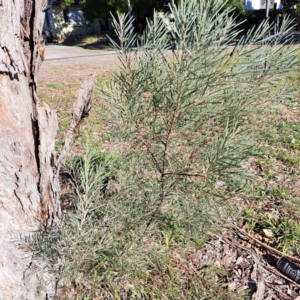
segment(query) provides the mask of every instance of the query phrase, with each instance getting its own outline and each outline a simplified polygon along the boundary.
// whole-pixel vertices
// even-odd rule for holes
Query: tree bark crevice
[[[43,9],[48,0],[0,1],[0,54],[0,172],[1,176],[0,185],[0,299],[20,300],[24,299],[50,299],[54,294],[55,289],[53,281],[49,280],[49,285],[43,278],[47,273],[42,272],[44,266],[40,262],[36,262],[30,253],[24,251],[19,245],[21,236],[29,235],[43,228],[52,226],[60,221],[61,213],[59,198],[59,170],[62,159],[57,159],[55,152],[55,139],[58,127],[56,111],[51,109],[47,104],[41,105],[37,95],[37,82],[39,69],[44,57],[44,46],[40,40],[44,17]],[[94,77],[81,85],[74,108],[72,122],[66,137],[67,149],[72,144],[74,132],[80,125],[81,121],[87,116],[89,103],[94,89]],[[68,152],[65,147],[64,154]]]
[[[60,216],[58,167],[55,157],[55,137],[57,129],[57,119],[55,111],[46,106],[40,106],[37,94],[37,83],[38,73],[42,60],[40,48],[43,48],[40,39],[44,18],[43,8],[47,0],[38,1],[32,0],[25,1],[3,1],[0,10],[0,142],[0,172],[1,176],[0,187],[0,299],[36,299],[38,288],[42,285],[42,272],[35,273],[39,268],[33,257],[18,246],[21,236],[27,235],[45,226],[50,226],[59,220]],[[40,293],[40,300],[54,294],[54,287],[45,285],[45,289]]]

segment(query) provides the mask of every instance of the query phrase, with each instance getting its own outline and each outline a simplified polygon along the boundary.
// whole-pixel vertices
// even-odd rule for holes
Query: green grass
[[[257,173],[249,181],[247,186],[245,186],[242,193],[242,197],[251,201],[243,204],[242,213],[246,227],[252,233],[262,237],[261,229],[271,229],[275,237],[264,242],[281,251],[294,255],[299,254],[300,238],[299,232],[300,200],[300,190],[297,184],[300,179],[300,125],[298,117],[300,111],[293,101],[283,103],[282,109],[265,108],[263,114],[251,121],[251,128],[258,138],[253,152],[255,160],[252,164],[252,172]],[[294,82],[299,82],[300,75],[299,73],[288,79]],[[299,98],[299,93],[295,96]]]
[[[60,151],[62,142],[66,131],[70,124],[73,104],[76,99],[76,92],[80,86],[80,83],[70,83],[66,84],[62,83],[47,83],[39,87],[38,94],[40,100],[48,104],[52,108],[58,110],[58,123],[59,127],[56,142],[56,151]],[[103,102],[99,97],[96,90],[91,102],[91,110],[88,118],[86,118],[77,133],[74,151],[79,153],[83,153],[87,143],[94,149],[102,149],[103,143],[110,143],[110,136],[106,129],[107,125],[106,123],[108,118],[107,114],[103,112],[105,109]],[[97,76],[97,86],[101,86],[107,82],[109,78],[107,74]]]
[[[187,255],[190,248],[199,250],[210,243],[210,238],[204,233],[193,239],[183,234],[182,228],[178,225],[164,227],[158,232],[152,232],[147,236],[137,230],[120,231],[125,222],[140,222],[138,214],[132,215],[132,220],[118,219],[122,211],[134,209],[134,203],[129,202],[134,198],[130,192],[126,181],[120,183],[126,188],[121,198],[116,196],[105,198],[100,191],[106,177],[112,175],[127,163],[121,146],[112,137],[111,133],[114,129],[114,124],[110,120],[110,112],[103,101],[96,94],[93,99],[91,113],[80,129],[74,150],[76,154],[86,153],[86,145],[96,153],[101,153],[101,158],[99,178],[94,182],[89,168],[82,171],[87,184],[85,188],[93,186],[90,191],[98,192],[90,197],[88,203],[82,195],[83,182],[79,180],[72,191],[78,210],[66,215],[67,229],[56,237],[55,243],[46,244],[49,248],[42,250],[51,258],[64,257],[70,264],[67,270],[61,271],[59,264],[53,266],[53,272],[65,272],[66,283],[73,287],[79,299],[98,299],[93,284],[101,282],[106,293],[104,299],[122,299],[130,289],[130,298],[135,299],[147,295],[146,299],[167,299],[197,299],[201,297],[205,299],[248,299],[242,295],[235,295],[227,290],[228,271],[213,264],[203,264],[191,269],[185,269],[189,261]],[[261,237],[263,242],[279,250],[292,255],[299,255],[300,237],[300,184],[300,123],[298,119],[300,108],[295,101],[285,102],[283,108],[266,107],[261,114],[253,117],[249,122],[249,127],[257,139],[252,151],[251,169],[246,171],[252,174],[245,182],[236,178],[228,190],[232,198],[237,196],[242,199],[238,206],[233,206],[231,214],[237,219],[241,218],[245,227],[250,233]],[[57,140],[57,150],[59,150],[63,135],[68,126],[73,102],[79,84],[47,83],[39,89],[39,97],[53,108],[59,108],[59,130]],[[84,231],[73,224],[87,216],[87,225]],[[261,229],[270,229],[274,235],[273,239],[262,238]],[[98,86],[105,85],[110,78],[106,75],[97,77]],[[288,78],[294,84],[300,82],[300,73]],[[105,165],[107,156],[112,157],[108,173]],[[45,236],[36,236],[37,247],[42,243]],[[107,216],[106,223],[99,222],[99,216]],[[296,99],[300,98],[300,92],[297,90]],[[139,193],[138,185],[133,191]],[[102,154],[104,147],[107,154]]]

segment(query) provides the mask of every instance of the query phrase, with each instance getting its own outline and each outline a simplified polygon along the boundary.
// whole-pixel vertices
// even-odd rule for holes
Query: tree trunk
[[[0,299],[47,299],[52,296],[48,293],[52,288],[41,282],[41,272],[29,253],[24,252],[20,246],[20,238],[44,226],[49,226],[60,218],[60,209],[58,197],[59,186],[58,175],[58,168],[54,151],[54,140],[57,128],[56,113],[46,105],[41,106],[36,93],[38,70],[44,56],[44,48],[40,41],[40,37],[44,19],[43,9],[46,4],[47,0],[0,0],[0,163],[0,284]]]
[[[266,18],[269,18],[270,6],[270,0],[266,0]]]

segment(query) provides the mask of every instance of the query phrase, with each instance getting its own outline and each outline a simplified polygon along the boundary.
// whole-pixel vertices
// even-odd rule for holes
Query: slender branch
[[[165,176],[172,175],[179,176],[194,177],[201,177],[205,178],[205,175],[201,174],[197,174],[183,173],[175,173],[171,172],[169,173],[165,173]]]
[[[135,126],[139,136],[141,138],[142,142],[145,146],[147,149],[147,150],[151,157],[156,167],[160,173],[161,174],[163,173],[161,167],[160,167],[158,162],[152,150],[151,151],[151,147],[147,140],[145,139],[142,133],[140,128],[137,125]]]
[[[284,299],[291,300],[295,299],[285,294],[279,290],[273,285],[268,283],[269,282],[264,281],[266,282],[263,283],[273,290],[281,297]]]
[[[153,215],[153,218],[157,217],[157,216],[159,213],[164,202],[164,198],[165,180],[166,176],[165,172],[167,155],[170,141],[171,135],[171,133],[176,122],[176,118],[178,109],[178,106],[176,106],[173,114],[170,128],[169,128],[164,148],[163,160],[162,163],[161,182],[161,199]]]
[[[269,271],[270,272],[279,277],[281,277],[292,284],[298,287],[299,289],[300,287],[300,285],[296,282],[283,274],[276,269],[276,268],[268,266],[267,264],[263,263],[262,262],[263,267]]]
[[[296,282],[286,276],[273,267],[271,267],[266,263],[260,261],[263,267],[277,276],[281,277],[294,285],[298,287],[300,287],[300,285]],[[208,235],[212,237],[216,237],[220,238],[226,243],[236,248],[238,248],[244,250],[244,251],[253,253],[254,252],[253,248],[251,251],[249,248],[244,247],[237,243],[237,241],[231,241],[227,238],[223,236],[221,237],[218,235],[214,233],[209,232]]]
[[[277,255],[286,257],[287,258],[295,262],[300,263],[300,259],[297,258],[289,255],[278,250],[258,240],[248,233],[240,228],[234,225],[233,224],[233,228],[237,230],[262,247]]]

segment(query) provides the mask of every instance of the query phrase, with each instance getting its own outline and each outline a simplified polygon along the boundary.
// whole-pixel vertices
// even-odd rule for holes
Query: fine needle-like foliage
[[[112,22],[121,42],[112,42],[117,51],[121,66],[102,93],[111,116],[112,130],[120,151],[115,156],[113,160],[95,159],[89,154],[69,167],[74,191],[68,198],[74,205],[58,228],[34,236],[29,242],[32,251],[48,263],[48,268],[57,279],[58,297],[65,300],[69,294],[72,299],[128,299],[233,299],[224,282],[225,273],[212,263],[196,267],[188,261],[188,253],[200,248],[205,242],[205,231],[215,229],[226,212],[227,194],[235,188],[231,186],[234,178],[243,177],[242,164],[249,155],[251,141],[247,128],[247,119],[260,105],[268,100],[275,101],[286,94],[283,79],[286,73],[292,70],[295,65],[294,47],[287,45],[291,30],[289,21],[284,19],[280,30],[272,34],[272,28],[267,21],[240,37],[239,26],[232,17],[231,11],[225,9],[223,0],[206,1],[185,0],[177,7],[172,3],[169,14],[163,15],[155,13],[144,34],[141,45],[136,40],[133,29],[133,17],[122,15]],[[107,193],[108,183],[113,183],[118,187]]]
[[[282,95],[282,77],[293,68],[295,59],[293,46],[289,47],[284,43],[291,31],[290,22],[285,19],[278,34],[271,35],[272,27],[268,25],[268,21],[264,22],[255,30],[249,31],[244,37],[237,39],[240,34],[238,26],[229,10],[224,9],[224,1],[197,1],[181,1],[180,6],[170,5],[170,14],[159,17],[155,13],[153,21],[149,21],[141,45],[132,50],[135,39],[131,17],[122,15],[113,24],[120,41],[119,45],[113,42],[115,48],[118,52],[121,68],[113,77],[112,84],[106,94],[113,106],[119,126],[118,134],[129,143],[134,150],[130,154],[137,159],[139,167],[139,180],[144,182],[144,190],[149,190],[149,205],[151,209],[147,207],[147,227],[158,221],[166,225],[166,220],[183,224],[194,229],[207,222],[215,222],[215,217],[225,203],[226,190],[234,176],[242,176],[241,166],[245,158],[249,156],[250,139],[246,128],[247,118],[257,106],[267,100],[275,100]]]

